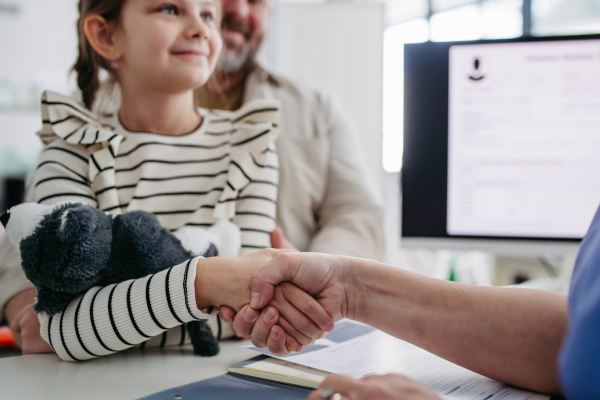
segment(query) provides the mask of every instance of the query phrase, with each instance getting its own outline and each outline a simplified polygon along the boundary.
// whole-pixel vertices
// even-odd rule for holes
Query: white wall
[[[29,105],[34,91],[43,88],[64,91],[69,89],[69,70],[75,61],[77,41],[76,34],[77,0],[0,0],[3,3],[15,4],[19,10],[15,13],[0,12],[0,53],[2,61],[0,65],[0,81],[10,81],[20,89],[22,104]]]
[[[69,77],[69,71],[75,60],[77,43],[76,38],[77,0],[0,0],[0,4],[16,11],[8,12],[6,7],[2,7],[0,13],[0,154],[5,162],[10,151],[10,157],[25,158],[24,162],[33,163],[42,144],[34,133],[42,127],[39,110],[39,103],[42,90],[47,89],[69,94],[74,88],[74,79]],[[3,166],[0,162],[0,175]]]
[[[368,165],[377,189],[382,193],[382,128],[384,8],[382,4],[341,2],[312,4],[281,3],[277,3],[268,46],[268,56],[274,68],[290,76],[301,79],[314,87],[320,88],[332,93],[352,116],[359,130]]]

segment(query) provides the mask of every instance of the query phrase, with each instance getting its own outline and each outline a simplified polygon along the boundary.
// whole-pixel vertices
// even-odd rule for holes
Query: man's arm
[[[252,307],[259,309],[265,306],[272,297],[274,286],[283,281],[289,281],[314,296],[336,321],[343,317],[363,322],[423,348],[450,361],[488,377],[527,389],[550,393],[561,393],[556,364],[561,344],[568,325],[566,296],[539,290],[472,286],[430,278],[369,260],[309,253],[286,253],[278,256],[255,273],[252,284]],[[236,330],[251,330],[251,326],[236,316],[233,324]],[[269,349],[281,353],[284,348],[278,340],[267,339]]]
[[[349,116],[336,102],[321,95],[319,108],[325,117],[330,147],[329,169],[327,179],[325,197],[317,216],[319,228],[307,251],[352,256],[378,260],[382,260],[385,250],[385,243],[383,229],[383,209],[377,202],[377,197],[368,172],[358,133]]]

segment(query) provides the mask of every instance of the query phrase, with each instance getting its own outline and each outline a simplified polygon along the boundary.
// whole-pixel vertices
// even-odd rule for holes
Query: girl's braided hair
[[[102,16],[107,22],[112,23],[118,22],[121,12],[125,0],[79,0],[79,18],[77,24],[77,29],[79,45],[78,47],[79,51],[78,58],[72,69],[77,73],[77,82],[82,94],[83,101],[87,108],[91,109],[100,85],[99,72],[101,67],[112,74],[109,61],[100,56],[91,46],[84,32],[84,23],[87,17],[92,14],[97,14]]]

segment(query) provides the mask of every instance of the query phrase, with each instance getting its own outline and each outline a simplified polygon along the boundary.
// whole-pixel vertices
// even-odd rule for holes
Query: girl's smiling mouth
[[[189,49],[184,50],[172,50],[171,53],[172,55],[188,59],[194,59],[207,58],[209,54],[205,51],[193,49]]]

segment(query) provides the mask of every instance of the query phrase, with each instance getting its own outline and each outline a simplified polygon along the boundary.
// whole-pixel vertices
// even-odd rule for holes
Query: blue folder
[[[223,375],[182,386],[173,388],[144,397],[138,400],[172,400],[175,398],[185,400],[300,400],[305,400],[312,390],[303,388],[227,373]]]

